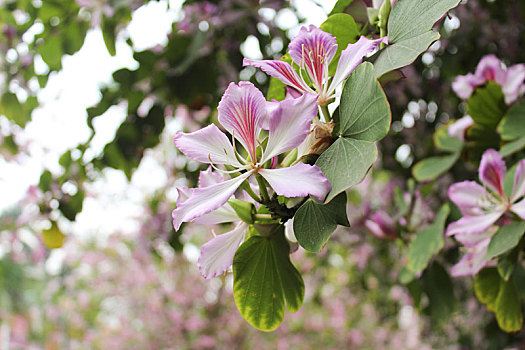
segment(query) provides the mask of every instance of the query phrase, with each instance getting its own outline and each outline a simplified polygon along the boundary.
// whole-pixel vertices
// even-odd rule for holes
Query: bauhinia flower
[[[453,277],[458,277],[471,275],[475,275],[483,268],[488,265],[494,263],[486,259],[488,246],[492,238],[497,231],[498,227],[496,226],[492,226],[484,232],[480,234],[456,234],[455,239],[463,245],[463,248],[466,252],[458,263],[453,266],[450,272]]]
[[[288,197],[300,197],[312,195],[321,200],[326,196],[330,189],[330,184],[317,166],[300,163],[284,168],[275,168],[275,157],[297,147],[305,138],[310,128],[311,121],[317,114],[316,95],[306,94],[296,99],[288,99],[283,101],[269,112],[263,94],[249,82],[240,82],[238,85],[231,83],[220,101],[218,109],[218,118],[222,126],[234,137],[234,144],[230,143],[226,135],[213,124],[190,134],[178,132],[174,140],[176,146],[187,156],[200,162],[211,164],[215,167],[225,165],[235,169],[231,172],[235,177],[228,180],[207,186],[191,189],[187,199],[178,203],[177,208],[172,212],[174,228],[178,230],[182,222],[189,222],[220,207],[227,202],[244,181],[256,174],[262,176],[276,194]],[[259,138],[262,127],[266,122],[269,128],[268,139],[264,148]],[[236,139],[246,151],[246,158],[241,157],[235,146]]]
[[[470,73],[466,75],[457,77],[451,86],[459,97],[466,100],[471,96],[476,88],[485,84],[489,81],[493,81],[500,85],[502,88],[506,104],[509,105],[515,102],[519,96],[523,95],[525,91],[524,85],[525,75],[525,64],[519,64],[511,66],[507,68],[495,55],[487,55],[481,59],[476,69],[475,74]]]
[[[465,134],[467,129],[474,124],[474,120],[469,116],[468,115],[459,119],[453,123],[448,126],[448,135],[461,141],[465,141]]]
[[[449,197],[458,207],[463,215],[461,219],[449,225],[446,232],[448,236],[460,234],[483,234],[506,213],[513,213],[525,221],[525,198],[523,199],[525,192],[525,159],[521,160],[517,167],[514,179],[514,183],[510,197],[506,195],[503,189],[503,185],[506,172],[506,167],[502,157],[497,151],[490,149],[483,154],[479,170],[479,177],[484,187],[473,181],[465,181],[452,185],[448,192]]]
[[[257,60],[243,59],[243,66],[250,65],[260,68],[269,75],[280,80],[285,84],[301,92],[313,94],[318,94],[318,103],[321,105],[325,104],[334,97],[336,88],[341,85],[362,61],[364,57],[371,53],[382,43],[387,43],[387,37],[371,40],[363,36],[354,44],[349,44],[346,49],[342,51],[334,77],[329,76],[329,66],[337,52],[338,45],[335,37],[310,24],[309,28],[302,27],[299,33],[289,44],[289,52],[292,59],[292,66],[286,62],[277,60]],[[295,69],[294,64],[300,68],[298,74]],[[303,76],[304,70],[308,76],[306,80]]]

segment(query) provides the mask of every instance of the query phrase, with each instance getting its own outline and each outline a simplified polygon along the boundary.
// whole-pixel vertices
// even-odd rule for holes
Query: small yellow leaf
[[[49,249],[53,249],[60,248],[64,245],[65,236],[60,230],[57,224],[53,220],[51,228],[42,231],[44,244]]]

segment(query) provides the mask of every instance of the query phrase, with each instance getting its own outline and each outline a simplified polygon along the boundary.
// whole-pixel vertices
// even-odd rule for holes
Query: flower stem
[[[257,220],[272,220],[273,218],[271,214],[255,214],[254,217]]]
[[[244,181],[240,187],[246,191],[256,202],[261,203],[262,201],[260,197],[252,190],[247,180],[245,181]]]
[[[270,200],[267,190],[265,181],[260,174],[256,174],[256,179],[259,185],[259,191],[261,195],[263,202],[269,202]]]
[[[326,104],[322,104],[324,105],[320,105],[323,116],[325,120],[325,122],[329,122],[331,121],[331,117],[330,113]]]

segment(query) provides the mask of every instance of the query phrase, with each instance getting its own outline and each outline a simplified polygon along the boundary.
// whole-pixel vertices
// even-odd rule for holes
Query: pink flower
[[[514,184],[510,198],[503,192],[503,183],[506,172],[506,167],[502,157],[497,151],[490,149],[483,154],[479,170],[479,177],[484,186],[483,187],[472,181],[466,181],[454,184],[450,188],[448,192],[449,197],[458,207],[464,216],[459,220],[450,224],[446,232],[447,236],[462,234],[480,234],[486,232],[504,213],[509,211],[517,215],[525,221],[525,199],[517,201],[525,195],[525,159],[521,160],[517,167],[514,180]],[[488,187],[491,191],[486,191]]]
[[[466,75],[456,77],[452,85],[453,89],[459,97],[466,100],[470,97],[476,88],[487,83],[489,81],[494,81],[502,87],[506,104],[510,105],[516,101],[518,97],[522,95],[525,77],[525,64],[518,64],[507,68],[495,55],[487,55],[481,59],[476,69],[475,74],[470,73]]]
[[[373,235],[380,239],[395,239],[397,236],[395,229],[395,223],[393,219],[385,212],[379,209],[375,214],[371,215],[369,219],[366,220],[364,224]]]
[[[461,141],[465,141],[465,133],[468,128],[474,124],[474,120],[469,116],[468,115],[459,119],[453,123],[448,126],[448,135]]]
[[[473,234],[456,234],[455,238],[464,246],[466,253],[457,264],[451,268],[451,275],[454,277],[466,276],[471,275],[475,275],[490,262],[486,260],[487,250],[490,242],[493,236],[497,231],[498,227],[496,226],[491,226],[486,232],[479,234],[471,235]]]
[[[243,66],[250,65],[260,68],[265,72],[297,90],[305,93],[318,94],[318,103],[322,105],[335,97],[335,89],[341,85],[362,61],[365,56],[372,52],[382,43],[387,43],[387,37],[375,40],[371,40],[363,36],[354,44],[350,44],[341,53],[336,72],[333,77],[329,75],[329,66],[336,54],[338,49],[336,38],[312,25],[308,27],[302,27],[298,35],[290,42],[289,51],[293,63],[300,68],[299,72],[305,70],[308,75],[308,79],[304,79],[301,73],[297,73],[293,66],[285,62],[277,60],[257,60],[243,59]]]

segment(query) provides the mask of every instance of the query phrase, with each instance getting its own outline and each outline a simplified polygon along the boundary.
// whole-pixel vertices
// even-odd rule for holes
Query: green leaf
[[[487,252],[486,259],[489,260],[510,250],[517,246],[521,238],[525,232],[525,221],[518,222],[514,222],[508,225],[501,227],[492,238],[488,247]]]
[[[516,266],[517,261],[519,254],[521,250],[521,247],[516,247],[515,249],[499,258],[497,268],[498,272],[504,281],[508,281],[512,275]]]
[[[232,207],[241,220],[249,224],[254,224],[254,214],[256,213],[255,206],[251,203],[250,203],[233,198],[228,200],[228,204]]]
[[[263,331],[271,331],[277,328],[284,318],[285,302],[289,311],[296,312],[301,307],[304,296],[304,283],[300,274],[291,263],[289,257],[289,247],[284,237],[284,229],[283,225],[277,225],[270,237],[253,236],[243,243],[236,252],[233,263],[234,283],[234,300],[242,316],[254,327]]]
[[[338,224],[345,226],[350,226],[346,214],[346,207],[347,201],[346,194],[344,191],[327,204],[318,203],[314,199],[310,198],[299,208],[295,214],[293,224],[294,233],[300,245],[305,249],[314,252],[320,252],[322,248],[328,240]]]
[[[498,131],[501,135],[502,139],[506,141],[516,139],[522,137],[525,133],[525,102],[519,103],[521,104],[516,104],[509,109],[507,113],[502,119],[498,127]]]
[[[103,39],[108,52],[111,56],[115,56],[116,54],[116,35],[115,33],[116,27],[115,23],[111,20],[106,18],[104,18],[102,25],[102,29]]]
[[[449,136],[448,131],[448,126],[440,126],[434,134],[434,143],[436,147],[441,150],[454,153],[459,152],[463,149],[464,143],[460,140],[453,137]]]
[[[339,115],[339,122],[335,131],[338,135],[348,138],[370,141],[377,141],[385,137],[389,130],[391,117],[390,107],[384,91],[379,83],[374,77],[374,69],[371,63],[363,63],[353,72],[346,83],[342,93]]]
[[[513,280],[506,282],[502,281],[500,285],[499,292],[495,303],[496,311],[496,317],[499,327],[506,332],[517,332],[521,330],[523,323],[523,316],[521,308],[521,304],[516,286]]]
[[[445,156],[433,157],[425,159],[419,162],[413,167],[412,172],[413,175],[416,180],[422,182],[422,181],[433,180],[447,171],[453,166],[459,157],[459,153],[458,153]]]
[[[39,184],[40,189],[44,192],[50,191],[52,179],[52,175],[50,171],[48,170],[44,170],[46,171],[43,171],[40,177]]]
[[[331,34],[336,38],[338,47],[335,55],[329,67],[329,74],[331,75],[335,74],[340,57],[341,51],[347,48],[350,43],[354,43],[359,39],[360,33],[356,23],[351,15],[343,13],[338,13],[328,17],[326,21],[321,24],[319,28],[324,31]]]
[[[501,278],[496,268],[490,268],[486,268],[479,272],[476,277],[474,283],[474,290],[477,297],[479,301],[486,305],[489,311],[496,311],[496,301],[498,296],[500,285]]]
[[[82,211],[84,196],[84,192],[80,188],[75,195],[71,196],[64,196],[59,202],[59,209],[66,218],[71,221],[75,220],[77,214]]]
[[[334,15],[335,14],[344,12],[344,11],[348,5],[349,6],[354,0],[337,0],[332,10],[329,15],[330,16]]]
[[[439,33],[431,31],[415,37],[397,42],[388,46],[383,50],[380,53],[374,64],[376,77],[381,77],[388,72],[407,66],[416,60],[418,56],[427,50],[430,45],[440,37]]]
[[[444,236],[443,234],[445,222],[450,212],[449,206],[445,203],[440,209],[433,224],[420,231],[410,245],[408,249],[408,259],[407,268],[413,272],[416,273],[425,269],[431,258],[443,248],[444,242]]]
[[[51,70],[61,70],[61,59],[63,54],[62,49],[61,40],[58,35],[47,36],[43,43],[39,46],[38,51],[46,64],[48,65]]]
[[[285,91],[286,84],[282,83],[279,79],[271,77],[268,89],[267,96],[267,100],[270,101],[274,99],[278,101],[281,101],[285,99],[286,93],[286,89]]]
[[[427,310],[434,319],[444,321],[452,313],[453,313],[456,307],[456,301],[454,295],[452,280],[444,268],[435,262],[423,273],[423,289],[429,298],[429,302]]]
[[[467,114],[471,116],[475,123],[488,129],[495,130],[507,110],[502,89],[500,85],[489,80],[485,87],[476,89],[474,93],[467,101]]]
[[[377,148],[373,142],[340,137],[319,157],[316,163],[319,167],[325,176],[330,182],[331,190],[325,201],[329,202],[339,194],[348,188],[360,182],[365,176],[377,157]]]
[[[500,149],[499,153],[504,157],[506,157],[519,151],[524,148],[525,148],[525,136],[511,142],[507,143],[502,147]]]
[[[2,114],[8,119],[14,122],[19,126],[24,127],[29,120],[28,115],[24,109],[23,105],[19,101],[16,95],[10,92],[7,92],[2,95],[0,102],[0,114]]]

